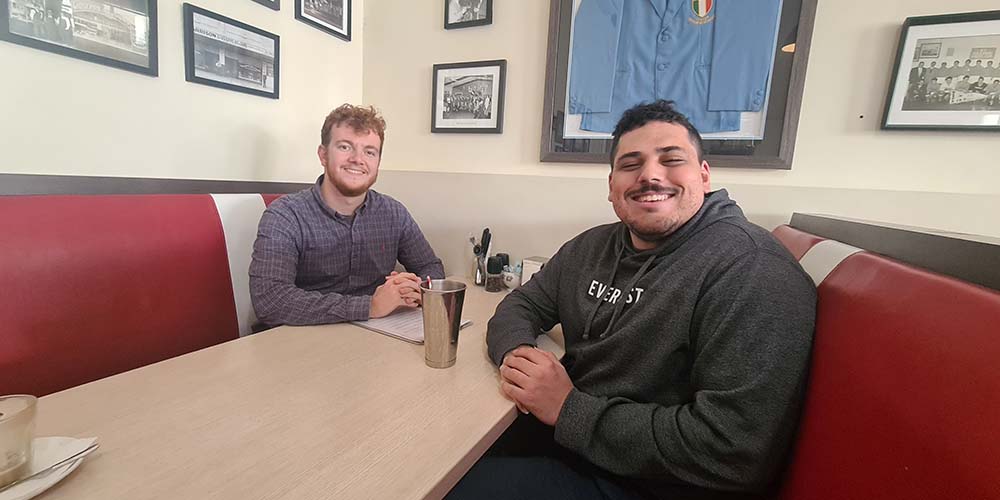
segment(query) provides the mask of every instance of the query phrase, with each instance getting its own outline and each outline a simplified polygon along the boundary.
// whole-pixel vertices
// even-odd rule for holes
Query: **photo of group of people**
[[[907,91],[902,107],[903,111],[967,111],[1000,110],[1000,64],[998,60],[1000,36],[980,36],[976,37],[958,37],[957,43],[948,43],[949,39],[919,40],[909,72]]]
[[[304,0],[303,7],[304,11],[308,16],[316,18],[336,29],[343,29],[344,23],[344,6],[340,0]]]
[[[502,133],[503,112],[506,60],[491,60],[457,63],[435,64],[433,68],[433,85],[431,131],[450,133]]]
[[[10,33],[68,49],[142,68],[150,68],[149,42],[150,38],[149,0],[9,0],[7,27]]]
[[[457,119],[464,118],[491,119],[491,98],[493,87],[493,75],[472,75],[455,78],[445,78],[445,86],[443,116],[447,119]]]
[[[296,0],[295,5],[296,12],[295,17],[304,22],[346,41],[351,41],[351,0]]]

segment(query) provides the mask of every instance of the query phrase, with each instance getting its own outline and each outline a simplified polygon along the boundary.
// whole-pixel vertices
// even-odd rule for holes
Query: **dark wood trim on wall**
[[[149,178],[72,176],[18,174],[0,174],[0,195],[80,194],[198,194],[221,193],[264,193],[279,194],[295,192],[308,187],[312,184],[304,183],[177,179]]]
[[[791,169],[797,137],[798,128],[801,112],[807,68],[811,47],[817,9],[817,0],[804,0],[801,5],[801,10],[795,44],[796,53],[793,62],[783,126],[782,139],[779,149],[779,160],[780,166],[772,168]]]
[[[813,214],[793,213],[790,225],[794,228],[861,248],[928,270],[960,279],[996,290],[1000,290],[1000,244],[963,238],[961,234],[940,232],[916,228],[908,229],[883,226],[873,222],[854,221]]]

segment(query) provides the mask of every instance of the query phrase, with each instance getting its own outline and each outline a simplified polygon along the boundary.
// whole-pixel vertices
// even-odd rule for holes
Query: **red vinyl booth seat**
[[[0,196],[0,312],[0,394],[27,393],[40,396],[236,338],[238,331],[225,239],[216,207],[210,195],[122,195],[114,196]]]
[[[973,284],[932,273],[863,250],[843,259],[819,285],[816,332],[807,393],[797,439],[779,496],[783,500],[910,499],[1000,499],[1000,293]]]
[[[772,233],[792,254],[795,258],[799,260],[816,244],[825,239],[814,235],[791,227],[787,225],[781,225],[775,229]]]
[[[263,202],[264,200],[265,205],[270,206],[271,203],[282,196],[284,196],[280,194],[262,194]]]

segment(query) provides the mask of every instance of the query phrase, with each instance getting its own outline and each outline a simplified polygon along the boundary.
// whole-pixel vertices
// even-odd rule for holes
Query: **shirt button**
[[[665,42],[669,40],[670,39],[670,35],[668,32],[664,31],[665,32],[662,32],[660,36],[660,40],[661,42]]]
[[[661,63],[657,65],[657,69],[661,71],[663,71],[667,69],[669,65],[666,63]]]

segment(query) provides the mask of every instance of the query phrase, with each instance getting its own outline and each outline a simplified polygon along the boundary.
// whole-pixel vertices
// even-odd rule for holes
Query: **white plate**
[[[85,450],[96,442],[96,438],[41,437],[33,439],[33,455],[29,475],[45,469],[54,464],[66,458]],[[40,494],[57,483],[76,469],[93,450],[92,449],[77,458],[58,467],[33,478],[26,480],[0,492],[0,500],[27,500]]]

